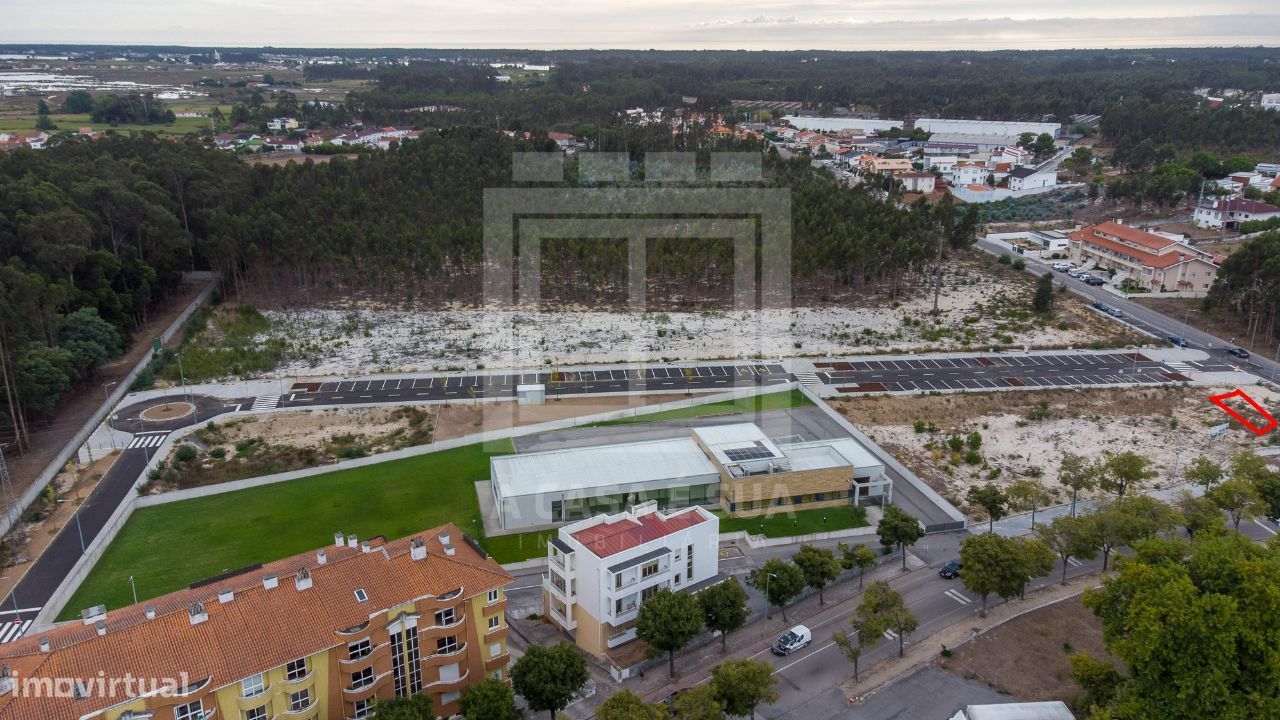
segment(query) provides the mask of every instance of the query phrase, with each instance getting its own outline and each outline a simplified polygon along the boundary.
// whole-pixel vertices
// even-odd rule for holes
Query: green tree
[[[1140,494],[1129,498],[1113,500],[1099,505],[1089,516],[1094,523],[1103,555],[1103,573],[1108,569],[1110,553],[1117,547],[1129,546],[1176,526],[1178,521],[1176,514],[1169,506],[1149,496]]]
[[[1096,487],[1100,470],[1099,465],[1089,460],[1084,456],[1066,452],[1062,457],[1059,478],[1060,483],[1071,489],[1071,515],[1076,516],[1077,499],[1079,492],[1090,490]]]
[[[862,642],[860,634],[856,630],[851,633],[842,629],[833,633],[832,641],[841,653],[853,665],[854,683],[858,682],[859,676],[859,663],[862,652]]]
[[[563,641],[555,646],[533,645],[514,664],[511,669],[512,688],[524,698],[529,709],[535,712],[548,712],[551,720],[555,720],[556,714],[567,706],[575,693],[587,682],[589,676],[585,660],[575,647]]]
[[[1053,497],[1049,489],[1040,480],[1030,477],[1016,479],[1005,491],[1009,508],[1019,511],[1031,511],[1031,525],[1035,526],[1035,515],[1038,509],[1052,501]]]
[[[1124,680],[1123,676],[1111,665],[1096,659],[1081,650],[1071,654],[1068,658],[1073,680],[1086,692],[1080,704],[1087,710],[1103,707],[1111,703]]]
[[[1245,519],[1251,518],[1265,511],[1266,506],[1253,483],[1245,476],[1229,478],[1211,489],[1205,494],[1217,507],[1226,512],[1231,519],[1234,529],[1238,534],[1240,522]]]
[[[411,696],[380,699],[375,700],[369,716],[371,720],[436,720],[430,696],[424,693],[420,693]]]
[[[641,603],[636,624],[636,635],[654,650],[668,655],[670,677],[675,678],[674,655],[701,631],[703,612],[697,599],[688,593],[675,592],[663,587]]]
[[[1032,304],[1032,308],[1035,313],[1043,315],[1049,315],[1053,313],[1054,294],[1053,287],[1054,277],[1052,272],[1047,272],[1037,280],[1036,288],[1033,295]]]
[[[507,683],[491,677],[465,687],[462,691],[460,699],[460,713],[468,720],[519,720],[521,714],[515,705],[513,693]]]
[[[1182,490],[1174,500],[1173,505],[1177,512],[1183,526],[1190,537],[1194,539],[1199,533],[1210,533],[1223,528],[1224,522],[1222,512],[1212,499],[1204,496],[1196,497],[1186,490]]]
[[[785,621],[787,616],[785,608],[806,586],[804,573],[795,564],[779,558],[770,558],[761,567],[752,571],[748,577],[748,584],[765,594],[766,600],[780,610]]]
[[[711,683],[700,683],[684,690],[677,695],[672,705],[671,711],[676,720],[722,720],[724,715],[724,705],[717,696],[716,690]]]
[[[891,630],[897,637],[899,657],[903,657],[906,636],[918,628],[918,620],[909,610],[902,596],[890,587],[888,581],[874,581],[866,588],[861,601],[855,610],[851,623],[861,641],[882,635],[887,630]]]
[[[63,113],[74,114],[89,114],[93,109],[93,97],[87,90],[73,90],[68,93],[64,99],[61,109]]]
[[[1065,586],[1069,559],[1091,560],[1097,556],[1101,542],[1092,518],[1088,516],[1057,516],[1048,524],[1041,523],[1034,526],[1035,535],[1061,560],[1062,569],[1060,582]]]
[[[1236,533],[1200,537],[1191,543],[1150,540],[1136,547],[1134,556],[1117,563],[1117,572],[1104,578],[1100,589],[1086,591],[1082,602],[1102,621],[1103,637],[1109,652],[1123,662],[1127,670],[1112,698],[1099,698],[1103,717],[1191,719],[1280,717],[1280,632],[1280,555]]]
[[[1008,497],[1000,488],[993,483],[989,482],[981,486],[970,487],[965,499],[970,505],[982,508],[989,516],[989,531],[993,529],[994,521],[998,520],[1005,516],[1008,503]]]
[[[1221,465],[1204,456],[1198,456],[1191,461],[1184,472],[1184,476],[1186,480],[1204,488],[1206,491],[1223,478],[1224,472]]]
[[[792,560],[800,569],[804,576],[806,584],[819,592],[819,605],[825,605],[824,588],[838,577],[842,570],[841,564],[830,549],[820,548],[804,543],[793,556]]]
[[[748,596],[745,590],[733,576],[724,581],[699,592],[696,597],[703,614],[703,623],[709,629],[720,633],[722,652],[727,652],[727,635],[743,627],[749,615],[749,610],[747,606]]]
[[[1127,492],[1139,489],[1149,480],[1156,477],[1157,473],[1151,469],[1149,459],[1131,451],[1126,451],[1115,454],[1108,454],[1099,478],[1099,487],[1105,491],[1112,492],[1122,499]]]
[[[959,574],[964,586],[981,597],[981,615],[986,616],[988,596],[993,593],[1006,600],[1019,596],[1025,583],[1026,575],[1024,560],[1020,548],[1015,540],[991,532],[972,536],[964,540],[960,552],[962,567]]]
[[[24,400],[26,407],[32,410],[46,413],[52,411],[59,399],[70,387],[74,373],[71,355],[66,350],[59,347],[50,347],[37,342],[27,344],[16,364],[16,381],[18,393]]]
[[[837,548],[841,554],[841,564],[843,568],[848,569],[858,568],[859,572],[859,588],[863,587],[864,578],[866,570],[874,566],[876,562],[876,553],[864,544],[849,546],[841,542]]]
[[[1056,558],[1055,551],[1045,543],[1037,539],[1017,538],[1016,545],[1019,553],[1023,571],[1023,581],[1020,591],[1020,597],[1025,598],[1026,585],[1035,578],[1046,576],[1052,571]]]
[[[101,318],[95,308],[84,307],[62,318],[59,334],[59,345],[69,353],[75,366],[86,376],[91,375],[107,360],[120,355],[123,350],[120,336],[116,328]]]
[[[624,689],[613,694],[596,709],[595,717],[599,720],[666,720],[667,716],[666,708],[661,705],[645,702],[640,696],[628,689]]]
[[[731,659],[713,667],[710,682],[717,698],[723,706],[727,714],[741,717],[748,716],[754,719],[754,712],[760,704],[771,704],[777,700],[779,696],[773,686],[778,682],[771,665],[763,662],[747,659]]]
[[[877,535],[882,545],[888,547],[897,546],[902,556],[902,568],[906,570],[906,548],[912,546],[925,534],[918,520],[895,505],[890,504],[884,507],[882,517],[877,527]]]

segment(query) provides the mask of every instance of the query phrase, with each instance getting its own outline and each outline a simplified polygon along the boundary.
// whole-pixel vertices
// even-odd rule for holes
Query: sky
[[[1238,0],[1229,4],[1187,0],[1071,0],[804,0],[789,3],[754,0],[491,0],[482,4],[445,0],[134,0],[47,0],[11,3],[0,26],[0,43],[74,43],[219,45],[299,47],[567,48],[916,50],[1280,45],[1280,5],[1274,0]]]

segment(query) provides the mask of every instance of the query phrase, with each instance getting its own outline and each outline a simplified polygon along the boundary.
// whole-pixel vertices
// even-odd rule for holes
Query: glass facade
[[[609,494],[589,497],[566,498],[552,502],[552,517],[555,522],[568,522],[580,520],[603,514],[615,514],[635,505],[650,501],[656,501],[659,507],[668,510],[679,509],[696,505],[713,505],[720,502],[718,483]]]

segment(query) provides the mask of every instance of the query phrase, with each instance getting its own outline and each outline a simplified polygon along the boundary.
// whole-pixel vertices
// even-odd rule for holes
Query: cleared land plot
[[[134,576],[140,600],[184,588],[191,583],[226,571],[323,547],[337,530],[364,538],[382,534],[391,540],[450,521],[475,538],[484,536],[474,483],[489,476],[489,456],[513,452],[509,440],[463,447],[396,461],[338,471],[308,478],[137,510],[70,601],[59,619],[76,618],[80,610],[100,603],[114,609],[131,603],[129,576]]]
[[[1080,603],[1080,597],[1072,597],[1031,612],[1008,622],[954,650],[952,658],[938,658],[936,666],[968,679],[977,681],[1022,701],[1063,700],[1071,704],[1082,692],[1072,679],[1068,659],[1069,653],[1083,651],[1097,658],[1120,666],[1105,650],[1100,621]]]
[[[813,404],[802,392],[793,389],[789,392],[774,392],[766,394],[665,411],[628,418],[600,422],[593,425],[606,426],[657,422],[725,414],[759,413],[764,411],[808,406]]]
[[[1150,459],[1158,475],[1152,484],[1166,485],[1182,479],[1182,472],[1193,458],[1203,454],[1221,463],[1242,449],[1260,446],[1266,442],[1233,421],[1230,431],[1218,439],[1210,439],[1208,428],[1230,420],[1227,415],[1208,401],[1208,395],[1231,389],[1160,387],[1156,388],[1037,391],[949,395],[860,398],[836,402],[832,405],[959,508],[964,508],[963,500],[969,488],[989,481],[1005,487],[1022,477],[1038,477],[1056,496],[1056,502],[1069,502],[1069,492],[1057,481],[1063,452],[1100,458],[1107,452],[1133,451]],[[1248,391],[1259,402],[1273,407],[1280,404],[1280,394],[1255,386]],[[976,433],[982,438],[975,458],[969,458],[968,434]],[[961,448],[955,451],[948,443],[953,436],[961,439]],[[986,517],[974,509],[974,519]]]

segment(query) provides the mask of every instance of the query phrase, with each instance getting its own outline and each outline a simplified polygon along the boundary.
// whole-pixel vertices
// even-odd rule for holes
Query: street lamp
[[[771,603],[769,596],[769,578],[777,576],[775,574],[766,572],[766,585],[765,589],[766,611],[766,618],[771,620],[772,615],[769,610]]]
[[[187,388],[187,383],[186,385],[182,361],[182,352],[174,352],[178,363],[180,375],[180,380],[184,395],[186,397],[188,402],[190,402],[190,394]]]
[[[78,508],[73,513],[75,518],[80,544],[82,554],[86,552],[86,547],[79,515]],[[70,502],[68,499],[61,499],[54,501],[58,504]]]
[[[0,578],[10,583],[11,590],[10,594],[13,601],[13,611],[15,615],[15,619],[18,619],[19,608],[16,596],[16,585],[12,579],[6,575],[0,576]]]
[[[131,587],[133,602],[136,605],[138,601],[136,589],[136,585],[134,580],[134,576],[130,575],[128,578],[128,581]]]

